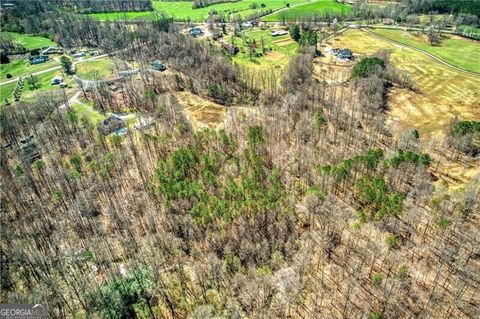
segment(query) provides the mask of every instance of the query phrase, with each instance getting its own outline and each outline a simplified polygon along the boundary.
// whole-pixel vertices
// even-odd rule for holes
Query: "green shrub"
[[[98,311],[102,314],[102,318],[120,319],[127,318],[137,318],[136,309],[148,308],[147,303],[152,297],[151,290],[153,286],[150,274],[150,269],[141,267],[132,273],[119,278],[115,278],[107,282],[94,291],[86,294],[87,299],[90,307]],[[149,318],[153,314],[149,314]]]
[[[385,241],[389,248],[392,249],[397,249],[399,246],[399,239],[394,235],[390,235],[389,237],[388,235]]]
[[[455,123],[454,122],[452,129],[452,133],[456,135],[465,135],[471,133],[475,133],[480,132],[480,121],[459,121]]]
[[[368,57],[363,59],[358,63],[356,64],[352,71],[352,78],[362,78],[367,77],[380,67],[382,69],[386,68],[385,67],[385,62],[381,59],[377,57]]]
[[[400,266],[395,276],[395,279],[399,280],[397,281],[402,281],[408,277],[409,271],[408,267],[403,265],[404,266]]]
[[[382,281],[384,277],[385,276],[381,273],[375,273],[371,275],[371,279],[374,284],[380,284]]]

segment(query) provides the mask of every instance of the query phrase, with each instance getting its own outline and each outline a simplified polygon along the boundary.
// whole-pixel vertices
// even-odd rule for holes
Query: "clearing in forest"
[[[184,107],[185,113],[192,125],[196,129],[215,128],[222,124],[225,118],[226,111],[226,107],[186,91],[175,93],[175,96],[180,104]]]
[[[199,8],[193,8],[193,3],[190,1],[153,1],[154,12],[150,11],[140,12],[123,12],[93,13],[88,15],[101,21],[110,20],[132,20],[153,19],[155,16],[155,12],[170,17],[172,17],[177,21],[183,21],[204,22],[210,13],[214,13],[228,21],[235,15],[245,18],[257,14],[267,14],[285,7],[288,3],[292,5],[303,3],[308,0],[292,0],[288,1],[282,0],[240,0],[242,1],[218,3]]]
[[[421,49],[451,64],[464,69],[476,72],[480,72],[480,65],[479,61],[480,53],[480,42],[475,40],[466,39],[456,35],[442,34],[438,44],[432,45],[428,42],[427,36],[416,32],[409,33],[402,30],[382,29],[374,29],[373,32],[393,40]]]
[[[239,37],[235,37],[233,43],[239,47],[240,51],[237,55],[233,57],[233,62],[250,67],[260,69],[283,68],[288,62],[290,58],[297,52],[298,44],[291,39],[290,35],[286,35],[275,37],[271,36],[271,30],[264,30],[257,28],[243,31]]]
[[[408,72],[416,83],[419,89],[417,93],[405,89],[395,88],[390,91],[389,97],[390,115],[392,126],[400,129],[410,127],[416,127],[421,133],[437,135],[442,132],[451,119],[458,116],[466,120],[480,119],[480,93],[478,89],[480,85],[480,77],[471,76],[455,70],[436,61],[426,55],[411,49],[380,39],[361,30],[348,30],[341,36],[331,40],[332,45],[338,47],[349,47],[354,53],[371,54],[380,49],[388,49],[391,53],[391,62],[400,69]]]
[[[192,2],[182,1],[154,1],[153,4],[155,10],[168,16],[172,16],[177,20],[189,20],[199,22],[203,22],[208,16],[210,12],[214,12],[218,15],[229,21],[232,15],[238,15],[244,17],[244,18],[258,13],[266,13],[286,7],[287,3],[293,5],[305,2],[307,0],[292,0],[288,1],[282,0],[240,0],[242,1],[218,3],[200,8],[193,9]]]
[[[15,43],[20,45],[28,50],[32,50],[50,46],[56,46],[56,43],[49,39],[41,36],[37,36],[22,34],[14,32],[1,32],[2,38],[7,37],[5,38],[10,38]]]
[[[88,80],[101,80],[108,79],[114,77],[117,73],[117,69],[113,60],[111,59],[98,59],[100,60],[87,61],[76,65],[76,73],[81,79]]]
[[[7,81],[11,78],[16,78],[20,76],[24,76],[54,67],[59,65],[59,63],[53,59],[52,59],[47,62],[41,64],[31,65],[28,59],[19,59],[15,60],[11,60],[8,64],[2,64],[0,70],[0,83]],[[11,76],[6,77],[9,73]]]
[[[30,85],[25,77],[23,77],[24,81],[21,97],[21,100],[25,101],[28,100],[33,100],[35,94],[45,91],[54,90],[58,90],[60,86],[56,85],[51,85],[51,80],[56,76],[62,76],[65,82],[70,86],[74,83],[71,79],[64,76],[62,70],[54,70],[38,75],[34,76],[37,84],[36,88]],[[6,97],[9,101],[13,101],[13,93],[17,84],[17,81],[0,86],[0,102],[2,102],[2,106]]]
[[[345,4],[340,3],[333,0],[315,0],[317,1],[310,2],[296,6],[292,6],[290,3],[290,8],[284,9],[269,15],[268,15],[261,20],[269,22],[287,21],[296,20],[316,15],[320,16],[333,15],[344,15],[349,13],[353,10],[351,7]]]
[[[398,133],[407,128],[416,128],[423,137],[438,138],[442,137],[450,121],[456,117],[466,120],[480,120],[480,77],[471,76],[448,67],[419,52],[376,37],[361,30],[348,30],[341,36],[330,41],[332,45],[338,47],[349,47],[354,53],[363,54],[371,54],[380,49],[388,49],[391,53],[391,62],[400,69],[409,73],[418,86],[418,92],[396,87],[389,90],[388,99],[389,113],[389,123],[394,133]],[[443,161],[441,167],[436,167],[441,178],[456,185],[460,185],[479,173],[479,167],[474,163],[460,163],[449,161]]]

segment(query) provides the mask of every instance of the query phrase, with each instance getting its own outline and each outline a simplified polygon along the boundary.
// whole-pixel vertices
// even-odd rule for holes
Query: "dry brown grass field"
[[[184,108],[187,117],[195,129],[212,128],[218,127],[224,120],[226,111],[226,107],[201,97],[190,92],[184,92],[177,92],[175,95],[179,102]]]
[[[408,128],[416,128],[422,136],[439,141],[443,138],[445,130],[449,122],[456,117],[466,120],[480,120],[480,77],[471,76],[452,69],[435,61],[426,55],[408,48],[380,39],[360,30],[348,30],[340,36],[331,40],[330,44],[335,47],[348,47],[356,54],[371,54],[380,49],[388,49],[391,53],[391,61],[400,69],[407,72],[411,75],[418,87],[418,92],[400,88],[394,88],[389,91],[388,100],[388,106],[389,124],[394,134]],[[446,159],[442,160],[437,157],[439,163],[437,176],[454,185],[462,184],[480,172],[479,163],[473,162],[455,163]]]

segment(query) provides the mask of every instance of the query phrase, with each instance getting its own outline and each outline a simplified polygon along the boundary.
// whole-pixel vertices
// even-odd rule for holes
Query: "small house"
[[[29,59],[30,64],[34,65],[44,63],[48,61],[49,61],[49,57],[46,55],[40,55],[36,56],[30,56]]]
[[[271,32],[271,36],[274,37],[280,36],[288,34],[289,33],[285,30],[276,30]]]
[[[353,60],[353,53],[350,49],[346,48],[347,49],[340,50],[340,51],[337,56],[338,57],[341,59],[346,60]]]
[[[122,120],[120,116],[113,114],[107,118],[100,122],[99,122],[97,126],[99,131],[102,135],[108,135],[117,131],[118,130],[122,128],[126,128],[126,123]]]
[[[193,37],[201,36],[203,33],[203,31],[198,27],[194,27],[188,30],[189,34]]]
[[[156,60],[152,62],[151,65],[152,68],[157,71],[164,71],[166,70],[166,66],[160,61],[158,60]]]
[[[51,81],[51,85],[57,85],[63,82],[63,78],[60,76],[56,75]]]

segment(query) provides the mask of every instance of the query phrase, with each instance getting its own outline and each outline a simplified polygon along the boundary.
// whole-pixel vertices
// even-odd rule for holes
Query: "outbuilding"
[[[51,85],[57,85],[63,82],[63,78],[60,76],[56,75],[51,81]]]
[[[48,61],[49,61],[49,57],[46,55],[39,55],[35,56],[30,56],[29,59],[30,64],[34,65],[44,63]]]

